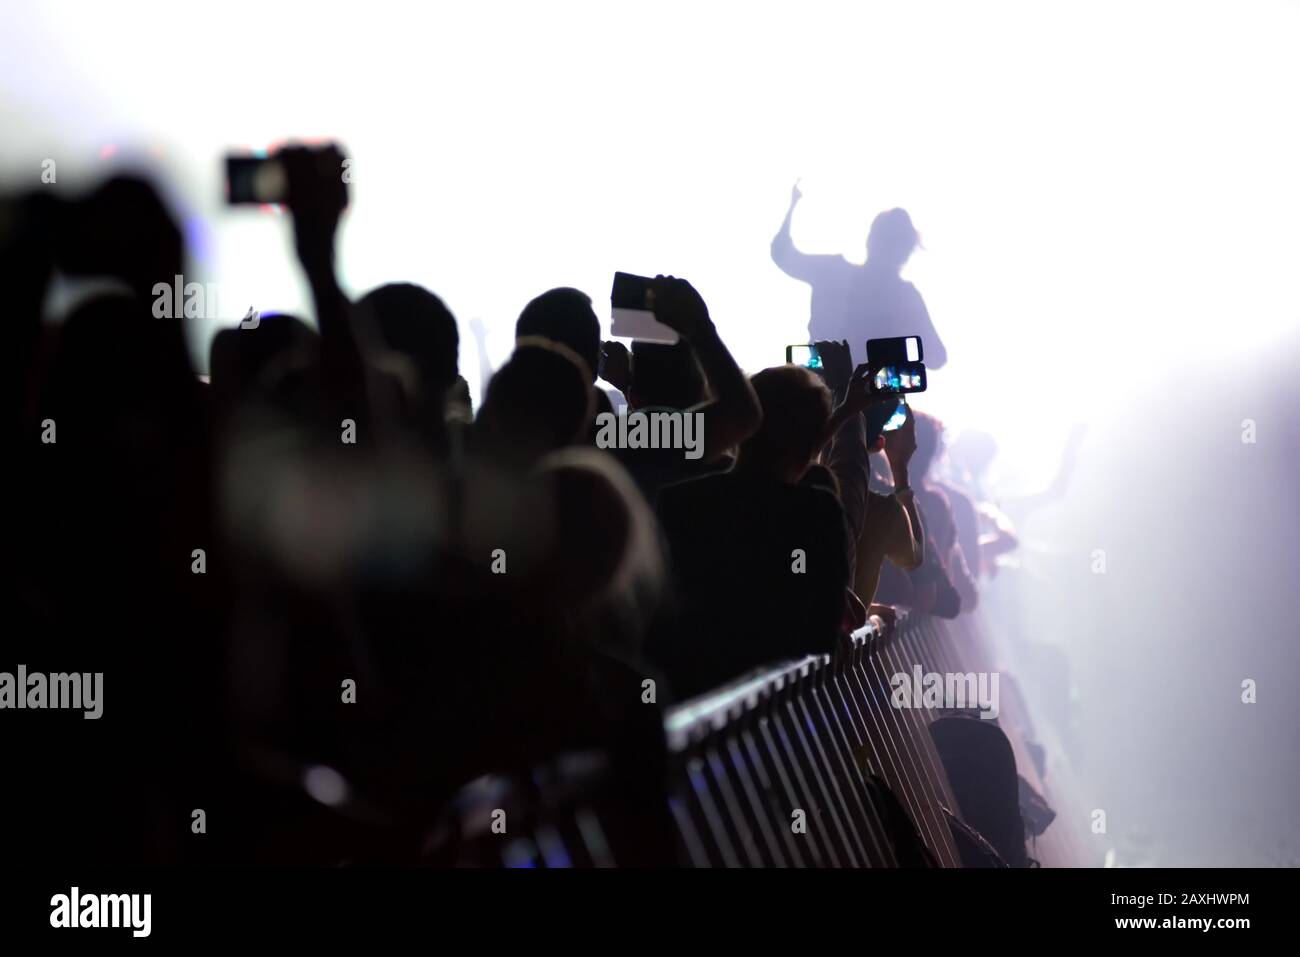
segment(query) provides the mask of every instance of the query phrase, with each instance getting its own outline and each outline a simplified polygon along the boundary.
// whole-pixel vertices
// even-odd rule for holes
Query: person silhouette
[[[874,218],[867,240],[867,261],[859,267],[840,255],[808,254],[796,249],[790,234],[792,216],[802,194],[796,181],[785,217],[771,245],[772,260],[783,272],[812,286],[809,341],[844,339],[850,342],[855,363],[865,361],[865,341],[870,338],[917,335],[923,339],[924,360],[928,369],[939,369],[947,363],[946,348],[935,330],[922,297],[913,284],[901,278],[900,272],[921,242],[908,213],[900,207],[883,211]]]

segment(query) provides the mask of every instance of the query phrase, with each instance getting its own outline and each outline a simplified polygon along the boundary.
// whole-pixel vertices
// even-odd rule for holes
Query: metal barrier
[[[976,621],[907,618],[889,633],[870,625],[832,655],[815,656],[764,671],[671,710],[666,718],[671,770],[669,802],[685,861],[695,866],[891,866],[908,863],[899,847],[909,838],[890,806],[895,798],[935,865],[962,866],[952,820],[962,816],[928,727],[948,710],[934,707],[895,707],[891,702],[891,676],[912,675],[916,665],[926,674],[992,673],[994,662]],[[1010,683],[997,722],[1013,745],[1018,773],[1040,794],[1048,793],[1031,754],[1028,715]],[[1033,848],[1037,862],[1059,866],[1082,863],[1084,857],[1050,830]]]
[[[834,655],[820,655],[760,670],[714,692],[671,708],[664,717],[668,751],[668,815],[660,818],[661,802],[647,808],[643,794],[620,793],[600,771],[602,756],[585,758],[586,783],[576,785],[571,775],[543,771],[495,788],[494,806],[513,805],[509,840],[490,838],[484,802],[466,799],[458,808],[454,851],[439,862],[486,866],[663,865],[745,867],[962,866],[963,855],[954,835],[970,835],[929,731],[930,723],[950,712],[940,707],[895,707],[891,702],[891,677],[897,674],[990,672],[993,658],[976,622],[904,618],[889,632],[874,623],[847,639]],[[1015,689],[1002,700],[998,722],[1012,744],[1017,771],[1039,794],[1048,795],[1031,749],[1032,724]],[[1086,858],[1062,831],[1049,829],[1032,849],[1035,860],[1050,866],[1080,865]]]
[[[928,736],[917,734],[916,716],[890,707],[885,667],[894,643],[872,627],[856,635],[836,656],[811,656],[793,664],[769,670],[672,710],[665,721],[673,767],[669,803],[688,861],[695,866],[889,866],[899,863],[888,812],[876,780],[882,781],[903,804],[927,848],[941,865],[956,866],[956,856],[942,807],[954,807]]]

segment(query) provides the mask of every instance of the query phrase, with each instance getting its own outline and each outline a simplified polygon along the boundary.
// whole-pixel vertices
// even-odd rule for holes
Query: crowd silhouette
[[[787,218],[771,249],[778,266],[812,286],[811,334],[826,361],[823,376],[790,364],[745,375],[730,354],[702,296],[685,279],[655,278],[654,316],[681,336],[677,345],[603,342],[591,297],[571,287],[546,290],[521,308],[514,354],[492,374],[477,410],[458,366],[458,322],[435,292],[399,280],[350,299],[335,275],[335,238],[347,198],[335,148],[283,149],[297,263],[311,291],[311,316],[272,314],[214,337],[208,377],[193,369],[179,322],[153,318],[154,287],[184,273],[183,235],[148,180],[118,176],[77,197],[37,190],[2,199],[0,257],[10,314],[6,406],[16,485],[8,498],[13,558],[5,660],[51,671],[104,672],[105,715],[97,722],[21,714],[9,760],[23,772],[6,785],[13,853],[112,863],[422,861],[424,836],[464,783],[489,772],[520,771],[559,753],[594,749],[610,756],[623,792],[645,802],[647,828],[662,827],[663,708],[785,658],[829,650],[874,614],[887,628],[898,607],[949,618],[975,607],[979,580],[1016,538],[982,511],[979,489],[939,478],[943,424],[913,409],[900,429],[884,431],[898,401],[872,395],[859,344],[872,336],[921,335],[930,369],[948,361],[919,293],[898,274],[919,240],[904,210],[883,212],[872,226],[866,266],[795,251]],[[702,413],[704,454],[693,460],[672,449],[596,448],[594,417],[614,407],[605,387],[618,390],[630,410]],[[112,277],[119,291],[93,295],[56,326],[43,311],[55,275]],[[219,841],[188,842],[194,809],[202,808]]]

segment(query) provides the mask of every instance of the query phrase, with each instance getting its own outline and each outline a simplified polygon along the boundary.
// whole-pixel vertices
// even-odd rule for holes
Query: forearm
[[[870,607],[873,603],[879,584],[883,564],[886,556],[883,552],[876,550],[859,550],[855,556],[854,583],[854,590],[860,601]]]
[[[350,305],[335,276],[332,261],[325,263],[317,262],[305,265],[320,336],[322,359],[330,370],[349,370],[358,375],[363,364],[361,348],[350,315]]]
[[[795,204],[792,203],[771,243],[770,250],[772,259],[776,265],[784,271],[788,271],[793,264],[798,254],[792,240],[791,231],[792,220]]]
[[[894,470],[895,498],[904,508],[911,530],[912,546],[909,558],[910,562],[903,566],[910,569],[918,567],[924,559],[925,547],[925,539],[924,526],[910,486],[906,466]]]
[[[715,399],[705,409],[705,459],[713,460],[730,448],[741,443],[757,430],[762,420],[761,406],[749,381],[719,337],[713,324],[709,322],[688,338]]]
[[[337,280],[334,265],[332,242],[309,241],[299,246],[299,259],[307,278],[320,336],[320,362],[324,385],[324,398],[331,416],[356,419],[368,437],[373,420],[371,413],[372,397],[363,348],[351,316],[351,305]]]
[[[320,335],[321,367],[325,379],[326,401],[332,406],[357,406],[354,415],[366,411],[360,403],[366,393],[362,351],[358,331],[351,320],[349,303],[338,282],[335,268],[337,236],[341,217],[347,205],[347,176],[339,178],[338,169],[347,165],[337,148],[330,146],[318,150],[301,147],[287,147],[280,153],[288,182],[288,206],[292,213],[295,253],[309,284]]]
[[[868,486],[869,464],[861,415],[846,416],[823,452],[824,463],[834,474],[840,489],[840,499],[848,521],[851,534],[856,541],[862,530],[865,518]]]
[[[774,249],[781,245],[791,244],[791,229],[793,213],[796,205],[793,202],[789,207],[772,242],[772,245]]]

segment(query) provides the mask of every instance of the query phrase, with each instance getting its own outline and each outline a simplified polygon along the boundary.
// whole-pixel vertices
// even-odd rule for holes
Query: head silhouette
[[[872,222],[867,241],[868,261],[900,271],[920,243],[920,238],[906,210],[898,207],[879,213]]]
[[[223,329],[214,337],[210,350],[211,383],[218,406],[224,409],[238,400],[263,397],[273,388],[279,375],[313,361],[315,356],[317,333],[295,315],[277,314],[262,314],[256,327]]]
[[[360,301],[360,307],[370,309],[382,340],[388,347],[409,359],[417,371],[422,395],[439,403],[456,381],[458,373],[458,331],[454,317],[439,297],[421,286],[409,283],[389,283],[371,290]]]
[[[832,411],[832,395],[824,382],[812,372],[793,364],[764,369],[750,378],[763,412],[762,425],[742,444],[737,465],[747,470],[758,472],[787,481],[797,481],[807,470],[820,448]]]
[[[576,442],[585,428],[591,414],[592,390],[576,363],[566,354],[567,350],[528,344],[519,347],[490,380],[476,421],[479,431],[495,450],[512,458],[527,462]]]
[[[530,301],[521,313],[516,326],[516,337],[539,336],[568,347],[585,363],[588,382],[595,383],[601,348],[599,322],[593,309],[590,297],[577,289],[562,287],[547,291]]]
[[[151,319],[148,302],[131,295],[101,294],[81,304],[69,315],[62,328],[49,383],[51,414],[58,419],[61,442],[65,433],[75,442],[84,440],[85,448],[129,450],[128,458],[143,460],[172,454],[180,437],[193,430],[193,422],[199,417],[201,398],[180,323]]]

